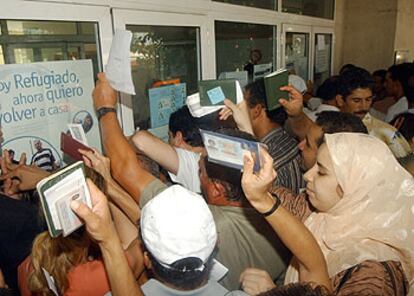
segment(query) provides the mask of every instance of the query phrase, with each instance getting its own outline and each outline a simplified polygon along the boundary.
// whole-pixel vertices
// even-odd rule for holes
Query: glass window
[[[64,56],[62,48],[42,48],[40,49],[41,59],[43,61],[50,61],[63,60],[64,58]]]
[[[34,62],[34,54],[33,49],[29,48],[14,48],[13,52],[14,52],[15,63],[19,64],[30,63]]]
[[[238,5],[247,6],[266,9],[277,10],[277,0],[213,0],[213,1],[226,3]]]
[[[308,75],[309,71],[309,34],[307,33],[287,32],[286,35],[285,60],[285,65],[287,69],[294,71],[293,73],[299,76],[305,80],[309,79]]]
[[[7,21],[7,29],[9,35],[77,35],[77,27],[75,22],[64,22],[42,21],[16,21]]]
[[[0,25],[2,33],[0,36],[0,45],[4,51],[3,62],[7,64],[16,63],[26,63],[48,61],[78,59],[91,59],[93,63],[94,73],[97,74],[99,70],[98,51],[98,38],[97,23],[88,22],[39,21],[0,20]]]
[[[198,81],[201,71],[199,58],[200,54],[199,45],[199,28],[195,27],[163,26],[127,25],[127,30],[130,30],[133,34],[131,46],[131,64],[133,81],[135,86],[136,94],[133,98],[133,102],[134,126],[146,129],[151,127],[154,128],[168,123],[169,114],[159,113],[163,120],[156,120],[154,116],[150,117],[151,107],[155,111],[154,101],[160,99],[158,96],[163,96],[159,92],[152,90],[162,85],[169,84],[185,83],[184,93],[189,94],[197,92],[198,86]],[[165,101],[158,103],[162,105],[171,103],[173,95],[171,91],[171,96]],[[185,103],[180,100],[179,105]],[[151,88],[151,98],[149,92]]]
[[[304,15],[329,19],[333,19],[334,13],[335,0],[282,0],[282,11],[285,12]]]
[[[253,80],[259,76],[263,69],[267,69],[271,71],[275,65],[276,49],[276,26],[241,23],[215,21],[216,59],[217,74],[219,78],[232,78],[230,73],[245,71],[249,81]]]
[[[4,64],[5,62],[4,63],[3,49],[1,45],[0,46],[0,64]]]
[[[331,62],[332,38],[332,34],[315,34],[315,45],[314,68],[314,91],[322,84],[322,82],[331,76]]]

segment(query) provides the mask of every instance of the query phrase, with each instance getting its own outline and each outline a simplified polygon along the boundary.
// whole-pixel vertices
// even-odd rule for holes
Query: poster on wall
[[[170,115],[178,109],[184,105],[186,97],[186,83],[177,84],[148,89],[148,93],[150,105],[151,128],[157,128],[168,124]]]
[[[4,134],[2,148],[15,150],[16,158],[25,151],[29,163],[44,165],[45,169],[57,168],[63,165],[62,154],[60,150],[60,132],[68,133],[68,124],[80,124],[85,132],[89,145],[101,150],[98,122],[93,108],[92,93],[94,86],[92,64],[91,60],[80,60],[78,61],[65,61],[43,62],[27,64],[0,65],[0,125]],[[48,162],[47,166],[43,162]]]

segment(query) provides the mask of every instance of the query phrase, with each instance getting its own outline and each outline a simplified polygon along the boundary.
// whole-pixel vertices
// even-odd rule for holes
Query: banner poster
[[[48,155],[50,159],[54,160],[53,167],[57,168],[63,165],[62,154],[60,150],[60,132],[68,132],[68,123],[81,124],[86,134],[87,140],[90,146],[101,150],[100,136],[98,122],[93,108],[92,93],[94,86],[92,64],[91,60],[81,60],[77,61],[63,61],[0,65],[0,123],[3,133],[2,149],[13,149],[17,159],[24,151],[27,155],[28,163],[40,164],[36,161],[46,161],[39,158],[39,154]]]
[[[148,93],[150,106],[151,128],[157,128],[168,124],[170,115],[184,105],[186,97],[186,83],[180,83],[180,84],[164,86],[155,88],[148,89]]]

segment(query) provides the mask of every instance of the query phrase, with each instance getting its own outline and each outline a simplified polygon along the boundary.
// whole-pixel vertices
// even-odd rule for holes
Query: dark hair
[[[393,65],[388,68],[388,72],[390,75],[391,79],[395,81],[399,81],[402,87],[404,88],[408,83],[409,78],[414,72],[414,67],[412,63],[401,63],[403,64]]]
[[[194,122],[198,127],[200,129],[211,131],[215,131],[222,128],[229,128],[233,129],[238,127],[237,126],[232,116],[230,117],[226,120],[220,120],[220,110],[217,111],[206,115],[205,115],[199,118],[194,118]]]
[[[344,72],[339,76],[338,81],[338,93],[342,96],[344,100],[356,89],[360,88],[365,89],[369,89],[373,91],[375,84],[374,80],[370,73],[366,70],[358,67],[353,67]]]
[[[313,288],[310,283],[294,283],[290,284],[281,286],[260,294],[257,296],[328,296],[333,295],[329,293],[328,289],[323,286],[319,285]]]
[[[193,290],[200,287],[206,280],[207,282],[212,266],[212,261],[215,255],[214,251],[204,264],[201,259],[194,257],[189,257],[178,260],[167,267],[158,262],[156,258],[147,250],[148,255],[152,263],[152,271],[156,277],[167,283],[172,285],[177,288],[185,290]],[[204,267],[202,270],[198,270],[198,269],[204,265]]]
[[[246,85],[245,90],[248,95],[246,98],[249,108],[253,108],[259,104],[265,108],[267,116],[271,121],[283,126],[287,118],[287,114],[283,107],[281,107],[271,111],[267,110],[266,106],[266,102],[267,98],[265,88],[264,79],[260,78]]]
[[[386,78],[387,70],[383,69],[381,69],[374,71],[372,74],[372,76],[380,77],[382,82],[383,83],[384,83]]]
[[[338,93],[338,76],[333,76],[328,78],[321,84],[317,90],[316,95],[319,98],[323,100],[321,101],[330,101],[334,99]]]
[[[353,64],[346,64],[342,66],[339,72],[340,75],[347,71],[352,69],[357,67]]]
[[[414,104],[414,72],[412,72],[408,78],[407,83],[408,84],[404,85],[403,86],[404,93],[409,103],[412,105]]]
[[[226,198],[230,201],[245,201],[247,200],[241,186],[241,179],[242,175],[240,170],[215,163],[211,162],[204,158],[207,174],[210,180],[214,182],[219,183],[225,188],[226,192]],[[241,138],[246,140],[251,141],[257,142],[255,138],[251,135],[245,132],[235,129],[220,129],[215,132],[230,136]]]
[[[400,128],[399,127],[399,131],[409,142],[414,136],[414,114],[412,113],[402,113],[404,114],[400,114],[393,119],[390,124],[393,125],[396,121],[401,119],[402,118],[403,118],[403,122]]]
[[[409,102],[414,103],[414,64],[410,63],[406,63],[402,64],[396,65],[390,67],[389,70],[388,70],[392,79],[400,81],[404,94]]]
[[[178,131],[182,133],[183,139],[190,145],[194,147],[199,147],[203,146],[202,141],[201,135],[198,127],[187,106],[185,105],[176,111],[171,114],[169,120],[169,129],[174,136],[175,136]]]
[[[316,124],[320,126],[325,133],[330,134],[342,132],[351,132],[368,134],[368,130],[360,118],[350,113],[339,112],[335,111],[324,111],[317,114]]]
[[[259,60],[261,60],[262,56],[262,54],[260,50],[258,49],[252,49],[250,52],[250,56],[255,52],[259,54]]]

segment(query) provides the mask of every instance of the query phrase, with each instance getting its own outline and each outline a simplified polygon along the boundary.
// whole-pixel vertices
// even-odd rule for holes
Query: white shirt
[[[303,109],[304,113],[314,122],[315,122],[318,114],[324,111],[334,111],[338,112],[340,111],[337,107],[330,105],[325,104],[321,104],[316,110],[312,111],[306,108]]]
[[[199,173],[199,165],[200,153],[197,153],[183,149],[179,148],[175,148],[179,160],[179,164],[178,168],[177,175],[175,175],[169,172],[170,177],[174,182],[178,183],[189,190],[196,193],[201,193]]]
[[[386,122],[391,122],[394,118],[395,116],[408,110],[408,102],[406,96],[402,97],[394,104],[389,108],[385,119]]]

